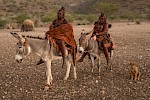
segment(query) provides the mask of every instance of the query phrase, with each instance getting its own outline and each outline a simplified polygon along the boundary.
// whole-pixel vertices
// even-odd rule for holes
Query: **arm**
[[[91,36],[92,37],[96,36],[96,32],[94,30]]]
[[[96,36],[98,28],[97,26],[98,22],[96,22],[95,21],[94,26],[93,32],[91,37],[92,37]]]
[[[104,26],[103,30],[100,32],[96,33],[96,35],[103,35],[107,33],[108,31],[108,26],[107,22]]]

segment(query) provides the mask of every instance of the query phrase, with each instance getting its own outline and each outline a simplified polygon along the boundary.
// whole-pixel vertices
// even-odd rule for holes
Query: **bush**
[[[129,19],[127,20],[139,19],[140,17],[140,16],[134,13],[127,12],[129,13],[124,13],[119,16],[121,19]]]
[[[87,15],[81,14],[76,14],[74,15],[73,15],[75,20],[80,20],[81,21],[85,20],[85,16]]]
[[[137,20],[134,22],[137,24],[141,24],[141,21]]]
[[[150,13],[148,13],[146,17],[146,19],[150,20]]]
[[[118,5],[104,2],[98,2],[96,3],[91,7],[95,10],[95,11],[99,13],[100,12],[105,12],[107,16],[108,14],[109,16],[118,11],[119,7]]]
[[[43,22],[51,22],[52,21],[51,18],[47,17],[44,17],[40,20]]]
[[[113,15],[106,17],[110,19],[112,19],[110,20],[118,19],[118,16],[114,14]]]
[[[80,22],[85,22],[86,19],[86,24],[88,20],[88,23],[92,23],[96,21],[98,18],[98,16],[94,14],[86,14],[88,15],[82,14],[76,14],[75,16],[74,14],[74,19],[77,20],[82,21]]]
[[[74,17],[70,14],[66,14],[66,19],[70,22],[72,23],[74,21]]]
[[[85,20],[81,21],[77,21],[77,25],[88,25],[89,23],[89,21]]]
[[[17,22],[18,24],[22,24],[24,20],[29,19],[31,18],[26,14],[20,14],[20,15],[16,17]]]
[[[7,21],[5,20],[0,19],[0,28],[4,28],[7,23]]]
[[[84,18],[91,23],[95,22],[98,18],[98,16],[93,14],[89,14]]]
[[[57,18],[55,14],[51,13],[47,14],[46,16],[46,13],[43,17],[42,15],[41,21],[44,22],[51,22],[55,19]]]

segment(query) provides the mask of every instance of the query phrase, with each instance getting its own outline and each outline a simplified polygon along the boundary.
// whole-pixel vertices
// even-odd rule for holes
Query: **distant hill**
[[[75,7],[74,8],[75,12],[78,13],[86,13],[84,14],[91,13],[95,13],[99,14],[102,10],[102,12],[106,12],[109,16],[109,14],[114,16],[116,15],[121,16],[122,13],[122,17],[127,17],[129,15],[133,15],[137,17],[140,17],[145,18],[149,17],[150,13],[150,0],[88,0],[84,2],[79,4]]]
[[[15,16],[15,14],[17,15],[20,13],[33,13],[31,14],[38,13],[47,13],[51,11],[55,11],[59,9],[62,6],[64,6],[68,12],[79,13],[83,14],[90,13],[98,13],[104,10],[104,11],[108,9],[109,10],[114,9],[110,7],[116,7],[117,10],[115,11],[120,14],[128,12],[131,13],[135,13],[144,16],[150,13],[150,0],[0,0],[0,17],[5,16]]]
[[[77,20],[83,20],[85,19],[91,22],[96,19],[96,17],[101,13],[99,12],[103,12],[111,19],[150,19],[150,0],[0,0],[0,20],[7,20],[8,23],[13,22],[22,23],[22,21],[26,18],[30,18],[34,20],[34,21],[38,21],[47,22],[52,21],[55,17],[56,19],[56,13],[63,5],[66,9],[66,15],[70,21]]]

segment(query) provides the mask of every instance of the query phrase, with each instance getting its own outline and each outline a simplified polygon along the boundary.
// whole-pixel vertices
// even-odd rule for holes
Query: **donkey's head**
[[[88,45],[88,39],[89,33],[85,33],[84,29],[83,31],[82,29],[81,35],[79,39],[79,50],[78,48],[79,53],[83,53],[86,48]]]
[[[18,41],[16,45],[16,52],[15,59],[18,63],[22,62],[23,58],[25,58],[31,51],[31,49],[26,38],[24,38],[16,33],[11,33],[17,40],[18,38]]]

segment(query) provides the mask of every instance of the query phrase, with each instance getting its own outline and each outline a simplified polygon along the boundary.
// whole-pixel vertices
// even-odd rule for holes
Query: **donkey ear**
[[[18,34],[16,33],[12,33],[11,31],[10,35],[11,34],[16,38],[19,40],[20,40],[24,37],[22,37]]]
[[[84,28],[81,33],[81,35],[85,33],[85,32]]]

